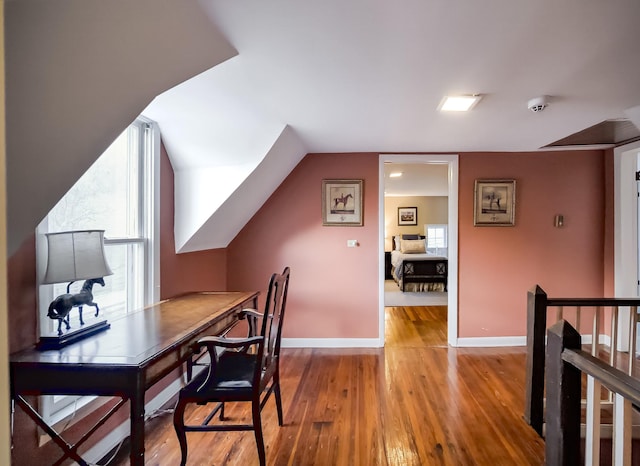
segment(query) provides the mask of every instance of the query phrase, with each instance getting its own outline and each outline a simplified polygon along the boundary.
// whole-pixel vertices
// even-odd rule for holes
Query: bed
[[[429,252],[424,248],[424,239],[403,241],[401,248],[394,249],[391,253],[391,265],[393,278],[403,292],[408,291],[447,291],[448,269],[448,261],[447,257]]]

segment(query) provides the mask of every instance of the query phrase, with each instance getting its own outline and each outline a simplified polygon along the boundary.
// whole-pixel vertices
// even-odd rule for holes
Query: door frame
[[[629,254],[638,250],[638,233],[637,184],[635,177],[640,149],[640,141],[623,146],[614,149],[614,262],[615,266],[614,279],[615,297],[635,297],[638,293],[638,253]]]
[[[448,167],[448,230],[449,234],[448,253],[448,312],[447,316],[448,338],[448,344],[453,347],[457,346],[458,340],[458,194],[459,158],[458,154],[379,154],[379,250],[378,254],[379,260],[379,334],[380,346],[384,346],[385,336],[384,287],[385,274],[384,267],[384,249],[385,245],[384,220],[384,162],[408,164],[446,163]]]

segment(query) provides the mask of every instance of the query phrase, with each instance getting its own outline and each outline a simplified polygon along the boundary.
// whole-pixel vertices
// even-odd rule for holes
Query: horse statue
[[[343,205],[343,209],[346,208],[346,204],[349,198],[353,198],[353,194],[341,194],[341,197],[334,198],[334,210],[336,210],[337,209],[339,204],[342,203]]]
[[[69,321],[69,313],[73,307],[79,307],[79,312],[80,324],[84,325],[82,314],[84,305],[96,307],[95,316],[99,316],[99,308],[97,303],[93,302],[92,288],[95,283],[99,284],[104,287],[105,283],[103,278],[93,278],[85,281],[79,293],[75,294],[66,293],[59,296],[50,304],[47,316],[52,319],[58,320],[58,336],[62,335],[61,325],[64,321],[67,330],[71,329]]]

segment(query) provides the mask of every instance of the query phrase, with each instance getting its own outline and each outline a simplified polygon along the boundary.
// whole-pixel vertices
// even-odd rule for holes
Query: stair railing
[[[632,376],[634,357],[628,357],[629,347],[635,350],[636,342],[637,310],[640,303],[640,298],[549,298],[542,288],[536,285],[527,295],[527,351],[524,418],[536,431],[540,436],[544,436],[545,410],[545,368],[546,334],[549,319],[556,319],[551,322],[573,318],[575,328],[579,331],[585,327],[589,327],[588,321],[591,321],[591,333],[583,334],[581,344],[591,345],[590,356],[604,358],[608,355],[609,365],[615,367],[620,365],[620,361],[626,359],[626,374]],[[581,402],[586,405],[586,436],[594,440],[592,448],[599,448],[600,424],[600,409],[602,402],[599,396],[588,396],[600,393],[600,384],[595,378],[587,376],[587,395]],[[609,317],[610,327],[603,332],[602,327]],[[606,403],[612,404],[614,395],[610,392]],[[626,353],[625,359],[620,357],[622,353]],[[555,314],[551,312],[555,307]]]
[[[566,320],[560,320],[549,329],[547,344],[548,366],[546,371],[547,414],[546,419],[545,462],[546,466],[572,466],[580,463],[581,457],[580,447],[581,415],[581,382],[583,373],[613,393],[614,417],[612,453],[612,464],[624,466],[631,465],[631,405],[640,406],[640,381],[623,371],[611,366],[604,361],[581,349],[581,336]],[[590,466],[599,464],[599,455],[600,439],[587,437],[585,441],[584,464]],[[599,399],[599,393],[595,392],[587,396],[595,396]]]

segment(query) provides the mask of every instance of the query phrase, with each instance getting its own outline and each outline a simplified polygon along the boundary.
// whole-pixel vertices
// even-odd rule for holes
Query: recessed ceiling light
[[[392,177],[390,178],[401,177],[403,173],[401,172],[393,172],[392,174],[391,172],[389,176]]]
[[[445,96],[442,101],[438,108],[442,111],[456,111],[460,112],[467,111],[471,110],[477,103],[481,99],[481,95],[461,95],[457,96]]]

